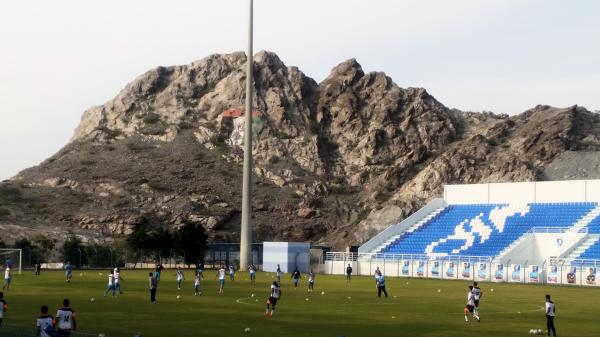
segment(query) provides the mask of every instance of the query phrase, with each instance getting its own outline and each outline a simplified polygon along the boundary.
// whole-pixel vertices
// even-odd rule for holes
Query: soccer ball
[[[351,299],[350,295],[349,297],[346,298]]]
[[[494,290],[495,289],[491,288],[491,292],[494,292]]]
[[[250,333],[251,329],[248,327],[247,326],[244,330],[245,333]]]
[[[441,291],[441,289],[438,289],[437,292],[440,293]]]
[[[251,294],[251,297],[254,297],[255,295],[256,294]]]
[[[390,318],[394,319],[397,317],[393,316]]]
[[[177,295],[177,299],[180,299],[181,297],[181,295]]]
[[[83,276],[83,273],[80,273],[80,276]]]
[[[95,298],[91,297],[93,298],[90,298],[90,302],[95,302]]]
[[[323,291],[322,290],[321,295],[325,295],[325,292]]]
[[[101,333],[97,336],[100,337],[105,337],[105,334]]]
[[[307,301],[309,301],[309,298],[304,299]]]

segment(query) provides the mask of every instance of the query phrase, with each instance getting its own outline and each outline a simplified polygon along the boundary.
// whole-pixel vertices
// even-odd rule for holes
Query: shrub
[[[148,113],[143,119],[143,121],[147,124],[152,124],[156,123],[160,121],[160,117],[158,114],[154,113],[150,112],[152,113]]]

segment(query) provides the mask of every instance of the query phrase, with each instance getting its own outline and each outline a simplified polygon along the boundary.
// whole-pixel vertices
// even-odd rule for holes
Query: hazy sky
[[[592,110],[600,108],[600,1],[468,0],[411,1],[399,0],[255,0],[255,51],[264,49],[276,52],[287,65],[294,65],[318,81],[322,80],[333,66],[351,57],[357,58],[365,71],[386,71],[401,87],[414,86],[424,87],[445,105],[465,110],[489,110],[500,113],[516,114],[539,104],[561,106],[582,105]],[[1,0],[0,5],[0,179],[8,178],[22,169],[37,164],[60,149],[70,139],[84,109],[107,101],[136,76],[155,66],[189,63],[213,53],[226,53],[246,48],[247,0],[176,1],[122,0],[83,1],[79,0]]]

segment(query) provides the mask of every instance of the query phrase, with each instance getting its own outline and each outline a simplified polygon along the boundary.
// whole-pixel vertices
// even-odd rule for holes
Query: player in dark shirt
[[[294,287],[297,288],[299,280],[301,277],[301,275],[297,267],[296,268],[292,274],[291,278],[292,278],[294,283]]]
[[[351,281],[352,272],[353,270],[350,264],[349,263],[346,269],[346,279],[347,283]]]

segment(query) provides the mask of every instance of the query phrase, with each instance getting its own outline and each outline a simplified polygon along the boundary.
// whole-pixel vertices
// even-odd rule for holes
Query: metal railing
[[[414,260],[427,261],[453,261],[476,262],[491,262],[493,257],[487,256],[463,256],[459,255],[437,256],[430,256],[423,254],[401,254],[379,253],[361,253],[339,252],[326,252],[325,261],[367,261],[371,260],[380,261],[386,260],[393,261]]]
[[[588,228],[586,227],[577,230],[573,230],[572,227],[550,227],[540,226],[536,226],[527,231],[527,233],[559,233],[557,234],[564,233],[574,233],[587,234],[588,232]]]

